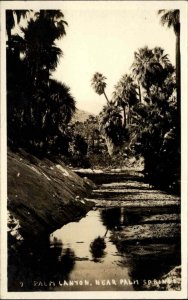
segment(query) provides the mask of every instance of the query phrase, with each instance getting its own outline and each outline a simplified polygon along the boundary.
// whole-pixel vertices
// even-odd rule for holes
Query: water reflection
[[[144,280],[158,279],[169,272],[174,267],[181,264],[181,246],[178,240],[175,242],[169,240],[165,243],[157,244],[155,240],[149,244],[141,244],[136,241],[134,245],[126,245],[122,239],[118,239],[114,243],[121,258],[118,263],[119,266],[123,268],[127,268],[129,276],[132,281],[138,281],[139,284],[134,286],[136,290],[145,290]],[[120,231],[127,226],[142,224],[146,222],[146,218],[151,223],[156,223],[164,222],[164,220],[149,219],[151,216],[167,214],[178,212],[176,207],[175,210],[171,207],[157,207],[155,208],[118,208],[102,209],[100,212],[101,221],[111,233],[115,231]],[[178,222],[178,220],[174,220],[173,222]]]
[[[122,226],[131,225],[135,225],[145,223],[146,221],[145,222],[146,217],[157,215],[173,214],[174,213],[178,214],[181,211],[176,207],[154,207],[150,208],[144,207],[135,208],[121,207],[115,207],[113,208],[103,209],[100,211],[100,215],[102,223],[106,226],[107,230],[121,230]],[[153,220],[149,222],[156,223],[164,222],[164,220]],[[178,220],[176,221],[172,221],[175,222],[179,222]],[[166,223],[169,221],[165,221]],[[170,222],[172,222],[171,219]]]
[[[104,225],[105,225],[107,230],[113,230],[120,229],[121,219],[121,212],[120,208],[116,207],[118,208],[102,209],[100,212],[101,220],[103,224]],[[107,233],[106,231],[105,236]]]
[[[92,254],[93,260],[96,262],[101,262],[101,258],[104,257],[105,253],[104,251],[106,247],[106,244],[104,238],[101,238],[100,236],[98,237],[91,242],[90,247],[90,251]]]
[[[24,241],[15,242],[13,238],[9,236],[9,257],[8,261],[9,287],[9,291],[76,290],[117,290],[144,290],[143,279],[156,279],[166,273],[176,265],[180,264],[180,245],[175,244],[145,244],[125,245],[121,240],[113,243],[110,238],[114,231],[117,235],[120,230],[131,224],[141,224],[144,220],[145,216],[150,216],[153,214],[171,213],[168,208],[158,208],[150,210],[146,208],[133,209],[117,208],[101,209],[89,212],[86,217],[77,222],[73,222],[66,225],[52,234],[49,239],[42,239],[34,244]],[[86,279],[93,283],[92,286],[58,286],[49,285],[49,282],[55,282],[73,280],[81,280]],[[116,286],[98,286],[94,284],[94,280],[112,280],[115,278],[117,282]],[[139,285],[122,285],[118,284],[122,279],[134,281],[138,279]],[[34,286],[34,282],[39,283]]]
[[[135,286],[135,290],[145,290],[145,284],[148,280],[159,279],[165,274],[167,274],[170,270],[176,266],[181,264],[181,249],[180,245],[176,244],[160,244],[138,245],[131,245],[122,246],[122,244],[117,245],[118,250],[122,255],[122,259],[120,264],[125,267],[128,267],[129,271],[129,275],[132,281],[138,280],[139,284]]]
[[[75,263],[75,256],[74,251],[70,248],[63,248],[63,245],[61,241],[55,238],[54,240],[49,242],[49,239],[42,239],[34,244],[29,242],[23,241],[15,242],[10,235],[9,238],[8,269],[9,278],[8,283],[9,291],[29,291],[36,290],[40,291],[47,290],[54,287],[59,280],[68,280],[70,274],[74,267]]]

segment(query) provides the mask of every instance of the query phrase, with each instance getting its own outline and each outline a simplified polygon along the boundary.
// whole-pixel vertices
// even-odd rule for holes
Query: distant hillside
[[[81,122],[85,122],[88,118],[90,115],[94,115],[92,113],[82,110],[76,109],[76,111],[71,121],[71,123],[75,123],[77,121]]]

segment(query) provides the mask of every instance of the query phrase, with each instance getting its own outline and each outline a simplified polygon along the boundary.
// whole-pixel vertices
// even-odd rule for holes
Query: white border
[[[187,51],[188,47],[187,38],[187,21],[188,6],[187,1],[100,1],[100,9],[103,8],[112,10],[116,8],[118,2],[118,8],[124,8],[145,10],[150,8],[155,9],[180,9],[181,23],[181,56],[182,100],[182,120],[181,124],[182,140],[182,194],[181,198],[182,204],[181,219],[182,225],[181,229],[182,237],[182,290],[177,292],[173,291],[164,292],[152,291],[145,291],[139,292],[135,291],[127,292],[55,292],[7,292],[7,242],[6,225],[7,183],[7,156],[6,133],[6,59],[5,55],[6,51],[5,40],[5,9],[59,9],[71,7],[76,9],[83,5],[86,10],[89,6],[95,8],[99,6],[99,1],[10,1],[5,1],[0,3],[1,11],[1,84],[1,101],[0,105],[1,119],[0,128],[1,132],[0,147],[0,156],[1,180],[0,184],[1,190],[1,276],[1,291],[0,298],[3,299],[131,299],[187,299],[187,221],[188,217],[187,212],[187,176],[188,172],[187,165],[187,130],[188,126],[187,119],[188,115],[187,106],[187,84],[188,80],[187,71]]]

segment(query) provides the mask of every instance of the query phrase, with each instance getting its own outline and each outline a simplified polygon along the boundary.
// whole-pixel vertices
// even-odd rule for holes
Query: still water
[[[111,240],[112,232],[118,231],[125,226],[135,222],[140,223],[139,218],[145,214],[150,214],[145,209],[141,212],[117,207],[115,208],[103,208],[92,210],[78,222],[73,222],[66,225],[52,233],[48,239],[39,241],[37,245],[32,245],[25,242],[16,245],[12,244],[9,251],[9,291],[104,291],[116,291],[145,290],[145,281],[150,280],[157,279],[180,263],[180,246],[174,243],[158,244],[156,242],[144,245],[137,243],[130,245],[115,244]],[[163,209],[162,213],[169,213]]]
[[[128,273],[129,269],[122,264],[122,256],[118,251],[115,245],[110,240],[110,233],[102,221],[100,209],[94,211],[90,211],[85,218],[83,218],[78,222],[69,223],[61,229],[54,232],[51,236],[51,241],[57,240],[62,241],[64,249],[71,249],[74,251],[75,261],[75,265],[69,276],[69,280],[89,280],[89,286],[86,286],[87,290],[127,290],[133,290],[133,287],[131,283],[131,279]],[[74,285],[73,287],[62,287],[70,290],[74,289],[78,290],[83,289],[83,286],[78,286]],[[95,240],[99,237],[101,237],[102,245]],[[92,249],[91,244],[96,241],[96,245]],[[122,285],[120,287],[120,280]]]
[[[72,249],[74,255],[75,263],[73,268],[70,272],[68,278],[73,283],[78,280],[81,280],[81,285],[63,286],[55,287],[56,290],[109,290],[107,291],[116,290],[122,291],[135,290],[140,290],[144,289],[144,284],[149,280],[160,278],[161,275],[170,270],[174,266],[179,263],[179,253],[178,246],[174,244],[155,244],[139,245],[139,243],[124,246],[120,245],[115,245],[111,240],[111,232],[115,230],[120,230],[129,223],[127,216],[131,214],[124,208],[110,208],[90,211],[85,218],[83,218],[78,222],[68,224],[61,229],[54,232],[50,237],[53,248],[54,242],[62,242],[62,253],[68,249]],[[132,212],[132,222],[133,220],[139,212]],[[85,278],[90,283],[84,283]],[[145,211],[142,216],[149,213]],[[82,282],[86,286],[82,286]]]

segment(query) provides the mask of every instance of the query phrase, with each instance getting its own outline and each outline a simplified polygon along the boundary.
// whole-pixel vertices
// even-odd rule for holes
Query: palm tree
[[[51,104],[51,113],[54,124],[56,122],[60,128],[61,124],[67,124],[70,122],[73,115],[76,109],[75,105],[75,101],[73,97],[70,92],[70,88],[64,84],[58,81],[53,79],[52,81],[52,78],[49,82],[49,96]]]
[[[140,102],[142,102],[141,95],[141,86],[147,89],[148,90],[149,83],[148,82],[149,77],[148,74],[151,69],[151,61],[153,58],[153,54],[151,49],[149,49],[146,45],[146,47],[138,49],[138,51],[134,53],[134,61],[131,67],[133,75],[133,78],[137,81],[139,92],[139,96]]]
[[[105,139],[108,150],[108,152],[110,156],[115,152],[119,151],[119,147],[123,142],[124,132],[122,124],[122,117],[121,112],[119,107],[112,103],[110,103],[110,104],[103,107],[103,109],[99,115],[99,125],[101,133]]]
[[[161,14],[161,21],[162,25],[168,25],[166,26],[170,28],[172,27],[176,36],[176,76],[177,96],[177,105],[178,111],[180,114],[180,110],[181,92],[181,70],[180,61],[181,57],[180,50],[180,12],[178,9],[174,10],[164,10],[164,9],[158,11],[158,14]]]
[[[164,68],[165,68],[170,65],[171,65],[170,61],[168,57],[168,54],[164,54],[164,49],[163,49],[160,47],[155,47],[152,51],[154,56],[154,60],[158,63]]]
[[[106,81],[106,77],[104,76],[100,73],[96,72],[93,76],[92,80],[91,85],[97,94],[100,95],[104,94],[105,97],[109,106],[110,103],[105,92],[106,84],[105,79]]]
[[[56,69],[58,62],[59,57],[63,54],[60,48],[56,47],[55,40],[61,37],[66,34],[64,25],[67,24],[63,19],[64,15],[60,12],[51,10],[49,11],[41,10],[38,14],[36,20],[30,20],[27,28],[23,29],[24,35],[24,39],[25,47],[23,51],[23,56],[31,76],[34,82],[44,80],[47,84],[52,71],[53,72]]]
[[[115,86],[115,90],[113,93],[113,98],[117,105],[121,107],[122,107],[123,111],[124,125],[125,128],[128,125],[127,122],[128,115],[130,120],[130,109],[133,105],[137,103],[137,95],[136,88],[137,88],[133,81],[133,80],[129,75],[125,74]]]
[[[25,147],[31,150],[40,150],[48,151],[49,147],[57,145],[57,139],[59,147],[63,148],[62,140],[63,132],[67,124],[70,120],[75,110],[75,101],[71,95],[70,90],[67,86],[49,78],[52,71],[56,68],[61,51],[55,44],[55,40],[63,36],[65,32],[63,17],[63,13],[56,11],[40,11],[35,18],[28,21],[27,28],[22,29],[24,36],[11,36],[11,41],[14,49],[7,47],[7,64],[8,118],[9,131],[8,136],[13,142],[18,140],[17,144]],[[16,136],[19,135],[20,141]]]
[[[6,10],[6,29],[8,38],[8,42],[10,41],[11,37],[11,30],[17,25],[15,24],[19,24],[22,17],[24,18],[28,16],[27,15],[29,11],[30,10]]]
[[[51,79],[48,85],[41,84],[34,88],[32,95],[30,92],[26,95],[25,104],[24,108],[22,102],[23,114],[23,121],[25,128],[25,143],[28,143],[28,138],[31,142],[31,146],[30,150],[41,150],[45,153],[46,152],[53,147],[54,151],[58,151],[58,148],[63,149],[63,143],[61,146],[61,142],[64,135],[65,129],[70,121],[75,111],[75,101],[70,92],[69,87],[62,83]]]
[[[170,62],[167,54],[165,54],[163,49],[160,47],[156,47],[152,49],[147,48],[149,47],[146,47],[142,48],[137,50],[139,51],[134,54],[135,58],[133,63],[131,67],[132,69],[133,77],[137,82],[139,86],[139,97],[141,101],[141,86],[146,92],[146,96],[150,98],[150,89],[154,84],[157,88],[161,87],[164,81],[169,74],[173,73],[173,67]],[[143,100],[146,100],[145,96]]]
[[[65,27],[69,25],[68,24],[64,19],[64,15],[62,11],[58,10],[40,10],[39,17],[42,19],[47,19],[51,21],[53,26],[55,26],[55,29],[53,33],[55,38],[58,39],[66,35]]]
[[[174,68],[170,62],[169,57],[168,59],[168,54],[165,54],[164,49],[163,49],[160,47],[156,47],[152,49],[153,55],[153,57],[150,64],[150,79],[151,85],[155,85],[157,88],[157,92],[160,86],[161,87],[162,87],[164,82],[168,76],[174,72]]]

